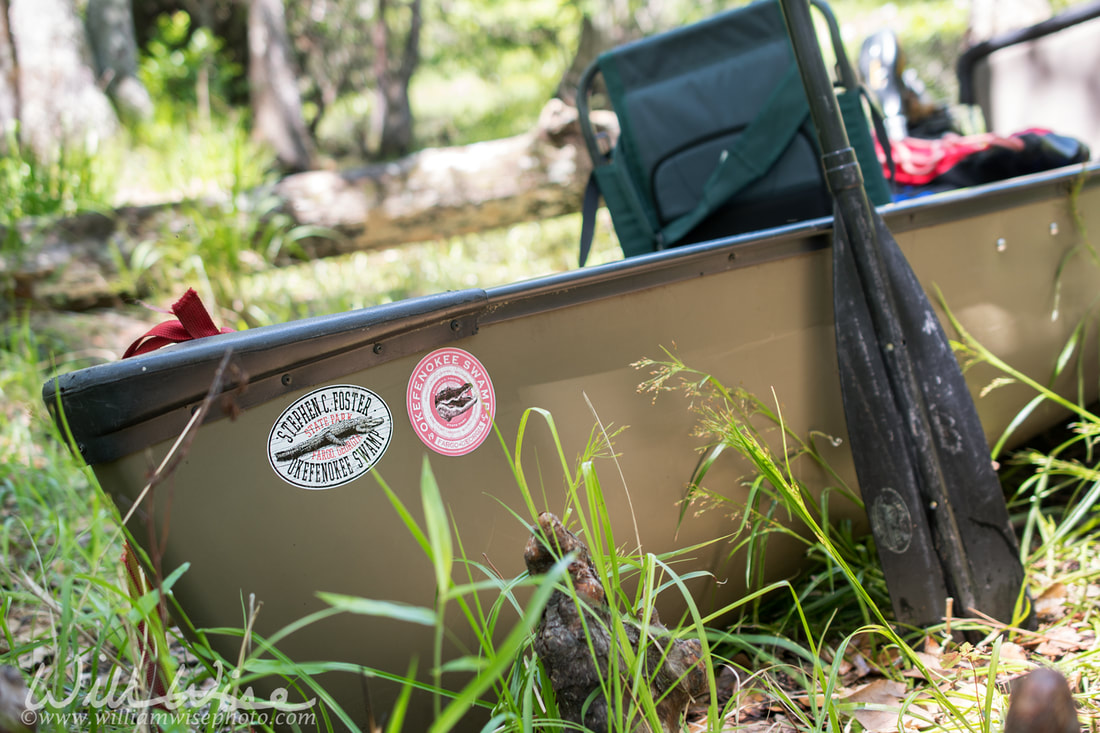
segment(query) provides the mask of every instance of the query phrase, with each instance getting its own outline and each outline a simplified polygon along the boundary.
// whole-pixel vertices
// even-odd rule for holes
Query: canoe
[[[568,458],[581,454],[596,423],[628,427],[614,440],[619,464],[598,463],[616,537],[633,538],[635,517],[644,551],[661,553],[728,535],[732,520],[722,511],[679,513],[702,440],[692,435],[696,417],[681,397],[638,394],[646,375],[630,365],[670,348],[689,365],[779,405],[790,431],[846,437],[834,348],[828,218],[698,244],[500,287],[451,292],[188,342],[133,358],[65,374],[44,385],[45,403],[62,411],[78,445],[105,490],[128,510],[207,392],[226,353],[238,372],[228,371],[227,387],[247,376],[247,389],[233,397],[233,410],[216,401],[169,480],[156,489],[155,511],[131,520],[136,540],[163,542],[162,572],[189,564],[173,591],[195,627],[243,626],[242,598],[263,601],[255,629],[264,636],[324,606],[317,591],[433,606],[434,572],[374,478],[380,474],[419,520],[421,467],[427,456],[467,557],[486,558],[507,578],[522,572],[526,512],[493,422],[513,452],[519,423],[531,406],[550,410]],[[880,211],[927,291],[937,287],[949,309],[978,340],[1014,367],[1044,382],[1080,320],[1094,312],[1100,270],[1084,250],[1087,232],[1100,232],[1100,165],[1091,164],[885,206]],[[341,660],[403,675],[413,655],[427,668],[432,635],[423,626],[345,614],[303,629],[279,646],[296,661]],[[524,440],[524,468],[542,509],[562,512],[564,482],[549,429],[535,419]],[[687,569],[710,570],[714,580],[694,588],[704,607],[715,608],[743,594],[744,560],[721,541],[695,553]],[[978,366],[966,372],[988,439],[995,440],[1033,395],[1019,384],[982,393],[995,374]],[[1073,401],[1097,399],[1096,348],[1090,346],[1078,374],[1071,368],[1054,386]],[[365,687],[356,674],[323,677],[327,688],[352,716],[365,723]],[[711,471],[707,487],[742,502],[745,466],[730,458]],[[1065,419],[1065,412],[1045,405],[1015,431],[1012,446]],[[851,458],[843,439],[825,457],[854,486]],[[376,712],[389,710],[396,690],[372,678],[368,691]],[[772,578],[796,568],[798,554],[772,555]],[[827,481],[820,471],[801,465],[798,477],[817,489]],[[236,659],[238,638],[213,637],[222,654]]]

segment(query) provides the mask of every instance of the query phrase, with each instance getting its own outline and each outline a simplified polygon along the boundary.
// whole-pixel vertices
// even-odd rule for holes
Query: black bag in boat
[[[950,169],[935,179],[932,184],[954,187],[965,187],[1048,170],[1068,165],[1084,163],[1090,159],[1090,150],[1086,144],[1073,138],[1043,130],[1028,130],[1012,136],[1018,145],[993,145],[964,157]]]

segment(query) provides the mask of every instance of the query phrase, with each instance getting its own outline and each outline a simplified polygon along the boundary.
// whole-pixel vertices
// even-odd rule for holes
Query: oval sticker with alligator
[[[493,386],[484,366],[471,354],[461,349],[448,347],[434,351],[423,358],[412,372],[407,391],[407,407],[410,420],[418,436],[431,449],[443,455],[458,456],[468,454],[477,448],[491,432],[493,416],[496,408]]]
[[[269,435],[267,447],[271,466],[282,479],[295,486],[313,490],[328,489],[348,483],[369,471],[383,456],[392,438],[392,416],[388,405],[374,391],[355,385],[333,385],[314,390],[295,401],[277,419]]]

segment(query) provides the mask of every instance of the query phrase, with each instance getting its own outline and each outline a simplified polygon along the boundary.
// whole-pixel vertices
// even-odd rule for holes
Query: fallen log
[[[278,183],[274,191],[283,204],[280,208],[299,224],[335,229],[340,238],[310,238],[307,253],[316,257],[482,231],[579,211],[590,166],[579,130],[576,109],[554,99],[544,109],[536,128],[519,136],[451,148],[427,149],[391,163],[342,172],[314,171],[289,176]]]
[[[576,109],[556,99],[546,105],[535,128],[518,136],[457,147],[425,149],[397,161],[346,171],[313,171],[287,176],[270,190],[251,192],[235,202],[216,198],[84,213],[59,219],[23,221],[11,231],[0,231],[5,247],[0,250],[0,288],[11,300],[75,310],[111,305],[142,294],[132,272],[141,267],[134,259],[141,243],[187,233],[198,217],[234,216],[266,218],[279,215],[289,218],[289,225],[323,228],[326,234],[299,239],[297,257],[317,258],[483,231],[579,211],[590,166],[578,126]],[[612,113],[603,113],[596,125],[614,137],[618,130]],[[291,253],[283,253],[273,265],[285,265],[297,261]]]
[[[134,254],[139,244],[185,226],[194,216],[211,213],[218,204],[212,200],[122,208],[107,212],[87,212],[57,219],[39,218],[24,220],[10,230],[0,228],[0,240],[6,243],[0,258],[0,311],[8,304],[20,309],[28,305],[80,311],[94,308],[115,306],[125,299],[143,296],[139,285],[129,274],[134,266]]]

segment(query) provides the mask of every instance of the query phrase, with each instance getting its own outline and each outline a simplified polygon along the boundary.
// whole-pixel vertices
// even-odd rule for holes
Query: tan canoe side
[[[655,405],[636,388],[646,376],[629,365],[668,346],[690,365],[770,400],[773,390],[789,426],[801,435],[813,430],[844,438],[834,345],[829,251],[809,234],[800,238],[801,254],[774,260],[749,246],[733,268],[531,313],[516,290],[492,294],[476,333],[453,343],[480,358],[492,377],[499,406],[495,422],[512,450],[523,410],[537,406],[551,411],[570,461],[582,451],[595,422],[586,394],[604,424],[630,427],[618,438],[619,466],[606,459],[598,463],[618,542],[633,549],[633,518],[645,551],[662,553],[730,533],[733,521],[722,512],[690,513],[679,525],[679,503],[703,442],[692,435],[695,419],[682,398],[666,394]],[[253,593],[264,604],[257,629],[266,634],[322,606],[314,591],[327,591],[432,606],[434,593],[431,569],[370,474],[331,490],[306,491],[282,481],[270,467],[264,441],[283,409],[317,385],[295,384],[280,396],[245,410],[236,421],[222,419],[203,426],[175,475],[155,490],[156,516],[172,505],[164,569],[191,563],[175,590],[195,626],[243,625],[242,599]],[[925,288],[938,287],[959,319],[996,354],[1043,382],[1078,320],[1093,308],[1100,272],[1086,256],[1077,256],[1061,275],[1061,309],[1052,319],[1059,262],[1081,244],[1065,195],[983,211],[969,218],[926,223],[903,207],[888,220]],[[506,577],[521,573],[526,528],[500,505],[526,513],[498,441],[492,436],[469,456],[449,457],[431,453],[415,434],[404,410],[407,379],[425,350],[332,378],[327,383],[361,385],[383,397],[394,415],[393,440],[376,469],[419,518],[419,467],[427,454],[470,558],[488,558]],[[402,674],[411,655],[430,660],[430,636],[422,627],[345,615],[297,633],[281,646],[296,659],[350,661]],[[533,419],[523,455],[527,479],[539,491],[539,509],[563,512],[563,479],[547,428]],[[729,545],[720,542],[700,553],[690,567],[709,569],[721,583],[695,587],[711,608],[743,594],[743,557],[727,560]],[[165,441],[123,459],[94,466],[106,490],[133,499],[170,443]],[[1005,387],[976,401],[989,437],[994,439],[1032,395],[1023,387]],[[730,458],[712,472],[707,486],[742,501],[744,466]],[[352,676],[329,684],[352,713],[363,717],[362,684]],[[1090,231],[1100,231],[1100,186],[1092,186],[1078,203]],[[774,547],[772,576],[787,574],[801,561],[795,547]],[[854,475],[844,443],[826,456],[844,477]],[[1040,410],[1021,435],[1047,427],[1063,416],[1055,410]],[[371,681],[371,696],[378,710],[387,710],[394,691]],[[1086,400],[1096,400],[1097,367],[1094,355],[1088,359]],[[988,369],[972,369],[967,378],[976,395],[993,376]],[[810,466],[799,466],[800,478],[820,488],[824,477]],[[222,651],[235,657],[238,640],[226,637]],[[456,616],[453,630],[469,644]],[[1058,384],[1072,394],[1072,379]]]

